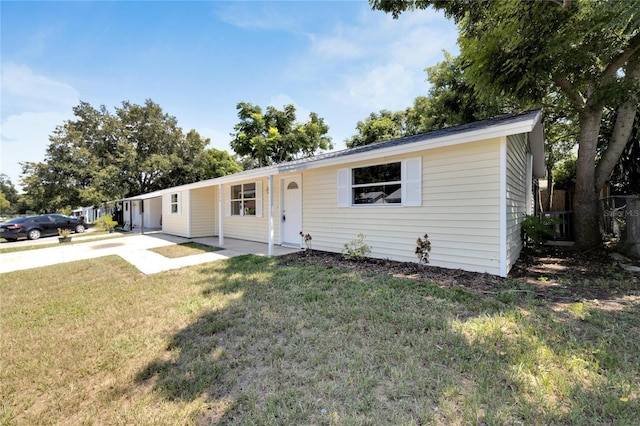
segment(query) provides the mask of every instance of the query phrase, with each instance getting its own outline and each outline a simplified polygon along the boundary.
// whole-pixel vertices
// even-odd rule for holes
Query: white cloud
[[[272,97],[269,102],[269,105],[274,107],[278,109],[278,110],[282,110],[284,106],[291,104],[295,105],[296,111],[296,120],[299,122],[307,122],[311,110],[295,102],[289,95],[283,94],[279,94]]]
[[[299,27],[299,23],[294,15],[281,12],[282,9],[269,7],[268,1],[264,4],[257,2],[245,2],[224,4],[217,8],[215,13],[218,19],[231,25],[248,30],[280,30],[296,32]]]
[[[2,66],[2,75],[1,88],[3,103],[0,124],[0,135],[1,149],[0,168],[2,173],[7,174],[15,185],[19,188],[19,176],[21,172],[20,162],[38,162],[43,160],[46,149],[49,143],[48,137],[56,127],[73,116],[72,107],[79,103],[79,97],[77,92],[74,88],[67,84],[42,75],[37,75],[29,67],[22,65],[8,64]]]
[[[412,71],[406,69],[403,65],[395,63],[385,65],[377,66],[372,69],[364,76],[352,77],[346,82],[349,88],[348,92],[348,98],[343,98],[343,101],[355,104],[364,108],[369,108],[373,112],[382,109],[396,110],[405,108],[412,103],[416,77]]]
[[[10,63],[2,66],[1,89],[3,102],[2,103],[3,115],[17,113],[24,111],[39,112],[45,112],[66,109],[77,104],[79,99],[77,91],[69,85],[42,75],[37,75],[27,66]]]
[[[371,112],[379,109],[401,109],[409,106],[415,97],[427,92],[425,68],[443,60],[443,48],[457,54],[455,26],[440,14],[430,10],[416,11],[402,15],[396,21],[388,14],[372,12],[366,7],[350,27],[340,23],[328,31],[309,36],[310,47],[306,56],[294,59],[287,75],[311,82],[314,78],[324,82],[322,89],[328,98],[340,100],[343,107],[366,108]]]
[[[359,46],[344,37],[336,35],[334,36],[316,39],[318,38],[315,36],[311,36],[313,53],[318,56],[329,58],[355,58],[360,57],[364,54],[364,50]]]

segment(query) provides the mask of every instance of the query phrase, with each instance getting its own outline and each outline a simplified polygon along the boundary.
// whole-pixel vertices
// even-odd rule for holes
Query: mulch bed
[[[608,251],[603,248],[585,252],[559,247],[544,247],[536,251],[525,248],[506,279],[489,274],[469,272],[457,269],[448,269],[413,263],[368,258],[362,261],[345,260],[341,254],[313,250],[309,253],[302,251],[280,257],[284,264],[303,264],[345,268],[365,274],[382,274],[410,279],[430,282],[443,288],[458,288],[480,295],[495,295],[507,289],[529,293],[548,301],[567,302],[590,300],[624,302],[633,302],[640,301],[640,275],[625,271],[610,257]]]

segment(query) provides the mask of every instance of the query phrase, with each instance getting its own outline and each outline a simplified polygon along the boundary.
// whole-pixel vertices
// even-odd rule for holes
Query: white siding
[[[268,242],[268,183],[266,178],[234,182],[231,184],[225,184],[223,191],[224,196],[223,201],[223,207],[225,211],[230,211],[229,202],[230,186],[244,183],[261,182],[261,194],[257,201],[261,203],[262,209],[262,216],[236,216],[226,215],[223,217],[224,237],[240,239],[251,241],[264,242]],[[280,184],[278,177],[274,179],[274,194],[273,192],[274,204],[273,212],[274,218],[274,238],[278,243],[279,227],[279,191]]]
[[[218,206],[217,189],[213,186],[191,190],[190,202],[191,228],[189,237],[192,238],[217,235],[217,220],[216,211]]]
[[[511,267],[519,257],[522,246],[522,242],[520,228],[520,224],[526,215],[527,205],[527,164],[526,160],[527,152],[527,141],[525,133],[507,137],[507,157],[506,180],[506,242],[507,258],[506,271],[508,272]]]
[[[422,164],[422,207],[390,206],[362,206],[338,208],[338,169],[364,166],[371,163],[362,162],[305,171],[303,175],[303,205],[304,231],[312,235],[314,249],[341,252],[344,244],[356,238],[360,232],[366,235],[365,241],[372,249],[372,257],[404,261],[418,261],[414,253],[417,238],[428,232],[432,246],[430,265],[499,274],[499,139],[483,141],[425,151],[420,154],[394,156],[376,160],[376,164],[382,161],[396,161],[420,156]]]
[[[162,197],[156,197],[144,201],[144,224],[145,228],[157,228],[161,226],[162,204]]]
[[[190,191],[185,190],[183,191],[177,191],[163,194],[162,209],[162,228],[165,233],[189,238],[189,207]],[[176,192],[180,194],[180,206],[179,213],[171,213],[171,194],[175,194]]]

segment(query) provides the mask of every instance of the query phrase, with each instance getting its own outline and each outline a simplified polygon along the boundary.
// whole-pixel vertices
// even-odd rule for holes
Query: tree
[[[508,101],[507,97],[491,96],[479,92],[469,82],[465,74],[464,63],[460,57],[455,58],[445,51],[445,59],[434,66],[426,68],[427,80],[432,84],[427,96],[420,96],[415,99],[413,105],[403,111],[391,112],[384,109],[378,113],[372,113],[363,121],[359,121],[357,125],[358,133],[353,136],[346,141],[347,147],[359,146],[390,139],[417,134],[446,127],[479,120],[521,109],[522,105]]]
[[[227,151],[218,150],[214,148],[206,149],[203,155],[204,166],[202,170],[204,174],[201,179],[209,179],[241,172],[242,168]]]
[[[449,53],[444,51],[445,60],[433,66],[426,68],[428,80],[431,84],[428,96],[430,102],[427,112],[431,122],[429,130],[467,123],[521,110],[526,107],[520,102],[511,101],[505,96],[499,96],[479,90],[470,82],[466,70],[468,64],[463,56],[454,57]]]
[[[16,189],[8,176],[0,173],[0,212],[14,212],[17,207],[19,199],[18,193]]]
[[[11,206],[11,204],[7,199],[4,193],[2,192],[0,192],[0,212],[4,212],[8,210]]]
[[[639,104],[632,130],[628,142],[617,163],[610,178],[611,189],[613,194],[640,194],[640,104]],[[603,130],[601,134],[599,150],[603,149],[609,141],[616,118],[616,110],[609,109],[605,111],[603,123]]]
[[[432,7],[443,11],[459,25],[459,42],[461,54],[466,60],[468,76],[476,88],[497,94],[506,93],[531,102],[540,102],[548,94],[556,92],[566,97],[579,122],[576,192],[574,210],[576,243],[584,248],[601,244],[599,225],[599,192],[609,178],[627,143],[634,121],[640,88],[640,0],[618,1],[594,0],[521,1],[503,0],[470,2],[465,0],[410,0],[401,2],[392,0],[370,0],[372,7],[392,13],[395,18],[408,9]],[[614,108],[617,112],[612,134],[605,150],[599,153],[597,147],[605,107]]]
[[[356,125],[358,132],[346,141],[346,146],[349,148],[366,145],[377,142],[401,137],[406,135],[406,128],[407,116],[404,111],[393,112],[386,110],[382,110],[378,113],[372,113],[363,121],[359,121]]]
[[[260,107],[246,102],[237,103],[238,117],[241,122],[234,126],[235,133],[230,134],[233,138],[230,144],[232,149],[241,157],[249,157],[251,161],[240,160],[247,167],[260,167],[314,155],[320,150],[333,149],[330,137],[326,136],[329,128],[317,114],[312,112],[309,116],[309,121],[301,124],[296,122],[295,107],[290,104],[285,106],[281,111],[269,105],[264,115]]]
[[[22,181],[26,192],[28,202],[37,211],[58,211],[64,208],[99,204],[103,202],[154,191],[162,188],[189,183],[213,176],[210,161],[204,148],[211,142],[192,130],[185,135],[174,117],[164,113],[159,105],[147,100],[143,106],[125,102],[111,114],[104,105],[97,109],[83,101],[73,109],[75,119],[66,121],[57,127],[50,136],[44,162],[38,163],[26,163],[22,165],[25,176]]]

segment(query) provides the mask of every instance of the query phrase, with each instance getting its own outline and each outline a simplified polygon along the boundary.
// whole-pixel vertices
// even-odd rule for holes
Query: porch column
[[[268,233],[268,256],[273,256],[274,252],[274,233],[273,210],[273,175],[269,175],[268,178]]]
[[[223,205],[223,185],[219,183],[219,189],[218,187],[219,195],[218,217],[219,239],[219,245],[221,248],[224,244],[223,225],[223,218],[224,214]]]

